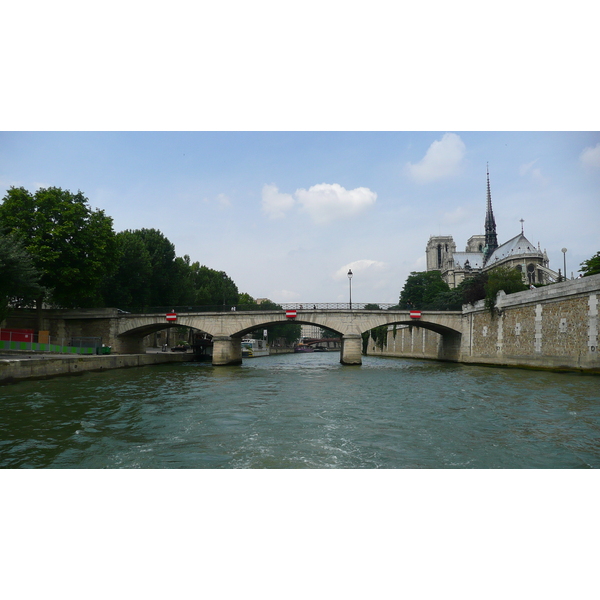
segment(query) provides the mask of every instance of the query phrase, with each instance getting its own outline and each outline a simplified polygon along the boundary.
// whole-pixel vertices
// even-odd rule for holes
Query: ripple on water
[[[538,372],[367,357],[360,368],[341,367],[337,352],[308,355],[284,355],[245,361],[241,367],[214,368],[209,364],[190,363],[88,374],[75,378],[60,378],[5,387],[0,408],[0,467],[167,468],[286,468],[291,469],[414,468],[600,468],[600,395],[596,378]]]

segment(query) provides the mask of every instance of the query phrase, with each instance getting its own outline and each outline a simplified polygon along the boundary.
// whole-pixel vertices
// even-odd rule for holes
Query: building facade
[[[499,266],[515,268],[521,272],[524,282],[530,284],[545,284],[558,279],[559,275],[549,268],[549,260],[547,254],[524,237],[523,226],[520,233],[501,245],[498,245],[495,220],[492,207],[489,170],[487,174],[487,190],[485,226],[485,235],[472,235],[467,242],[464,252],[457,252],[457,248],[452,236],[431,236],[426,247],[426,257],[427,271],[439,270],[444,280],[452,288],[457,287],[461,282],[477,273],[488,271]]]

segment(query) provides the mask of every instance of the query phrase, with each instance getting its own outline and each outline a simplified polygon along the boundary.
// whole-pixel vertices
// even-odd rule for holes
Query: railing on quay
[[[19,331],[4,329],[0,329],[0,352],[5,351],[22,351],[36,353],[83,354],[110,354],[111,348],[102,344],[102,339],[99,337],[77,337],[61,338],[50,336],[44,334],[40,335],[27,330],[23,331]]]
[[[303,302],[299,303],[282,303],[275,306],[271,305],[261,307],[261,305],[228,304],[218,305],[182,306],[144,307],[145,308],[136,307],[117,310],[121,314],[166,314],[171,313],[182,314],[187,313],[210,312],[253,311],[268,311],[285,310],[310,311],[317,310],[321,311],[326,310],[386,310],[399,309],[398,304],[382,303],[310,303]]]

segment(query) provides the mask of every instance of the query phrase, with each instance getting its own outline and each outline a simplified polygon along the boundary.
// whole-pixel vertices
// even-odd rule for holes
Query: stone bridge
[[[431,330],[443,336],[438,358],[442,360],[459,360],[462,332],[462,311],[447,311],[443,312],[423,311],[419,319],[412,318],[408,310],[378,310],[316,309],[297,309],[295,318],[288,318],[284,310],[213,312],[194,312],[178,313],[176,322],[167,322],[165,313],[155,314],[119,314],[114,316],[111,326],[111,344],[116,351],[122,353],[144,353],[142,341],[145,336],[168,327],[181,326],[198,329],[211,335],[213,339],[213,365],[229,365],[242,363],[241,340],[249,332],[275,324],[287,322],[319,326],[338,332],[342,341],[340,363],[347,365],[358,365],[362,363],[362,333],[381,325],[406,324]]]

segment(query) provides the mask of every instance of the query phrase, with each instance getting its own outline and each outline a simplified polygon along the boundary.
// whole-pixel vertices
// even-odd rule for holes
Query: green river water
[[[216,367],[202,363],[181,363],[16,383],[0,387],[0,468],[51,468],[124,469],[143,468],[242,469],[515,469],[519,468],[572,469],[600,467],[600,381],[599,377],[525,370],[480,367],[424,361],[365,357],[362,367],[340,366],[338,353],[291,354],[244,360],[242,367]]]

